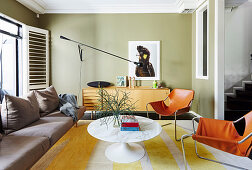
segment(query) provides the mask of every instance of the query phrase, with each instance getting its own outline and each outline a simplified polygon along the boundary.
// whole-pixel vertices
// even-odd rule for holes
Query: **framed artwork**
[[[127,74],[131,77],[135,77],[136,80],[160,80],[160,41],[129,41],[128,44],[128,50],[129,60],[139,62],[143,63],[142,64],[141,66],[136,66],[135,64],[129,63],[129,74]]]
[[[127,87],[127,83],[128,79],[127,81],[127,76],[117,76],[116,79],[116,86],[119,87]]]

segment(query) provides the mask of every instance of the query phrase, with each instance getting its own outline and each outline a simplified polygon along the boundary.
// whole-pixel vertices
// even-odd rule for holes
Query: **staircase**
[[[252,82],[251,80],[249,81],[242,81],[242,87],[233,87],[233,92],[231,93],[225,93],[225,120],[229,120],[233,121],[236,120],[241,117],[247,113],[252,110]]]

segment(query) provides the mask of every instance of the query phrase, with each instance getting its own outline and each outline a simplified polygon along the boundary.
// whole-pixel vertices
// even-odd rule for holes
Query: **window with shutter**
[[[24,74],[23,78],[24,86],[23,84],[24,89],[24,93],[28,92],[32,90],[36,90],[45,88],[49,86],[49,54],[48,50],[49,38],[49,32],[46,30],[41,29],[33,27],[27,26],[26,31],[26,42],[25,46],[27,47],[27,51],[25,51],[24,60]]]

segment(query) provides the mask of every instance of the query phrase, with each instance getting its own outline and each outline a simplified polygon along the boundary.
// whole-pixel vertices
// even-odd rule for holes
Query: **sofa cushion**
[[[41,117],[40,120],[39,120],[24,128],[18,131],[14,132],[8,135],[23,136],[35,136],[48,137],[50,141],[50,145],[52,146],[58,140],[73,126],[73,122],[72,118],[68,117]]]
[[[49,148],[50,147],[48,138],[42,137],[20,136],[15,136],[7,135],[9,136],[4,136],[2,142],[0,142],[0,169],[9,170],[15,170],[28,169],[42,157],[42,156]]]
[[[6,134],[7,134],[20,129],[26,126],[39,119],[40,117],[38,104],[34,93],[33,91],[29,93],[23,98],[15,97],[16,96],[5,95],[3,102],[1,111],[2,127],[5,133]]]
[[[63,113],[61,113],[61,112],[57,110],[45,116],[46,117],[69,117],[67,116]],[[86,110],[86,107],[84,106],[80,106],[79,109],[77,109],[78,116],[77,114],[78,121],[79,120],[83,117]]]
[[[55,110],[55,111],[50,113],[45,116],[46,117],[69,117],[67,116],[59,111],[60,110]],[[71,118],[70,116],[69,118]]]
[[[41,116],[43,116],[55,110],[56,110],[59,105],[59,99],[56,91],[54,87],[52,86],[49,87],[43,90],[39,90],[35,91],[36,96],[39,104],[39,108],[40,110]]]

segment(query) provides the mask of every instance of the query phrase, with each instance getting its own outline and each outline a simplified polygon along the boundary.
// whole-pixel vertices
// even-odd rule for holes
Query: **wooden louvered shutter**
[[[26,57],[24,57],[24,75],[28,75],[23,77],[24,85],[24,93],[28,92],[32,90],[43,89],[49,86],[49,34],[48,30],[45,30],[33,27],[27,26],[26,36],[27,40],[26,39],[27,45],[26,43],[27,48]]]

